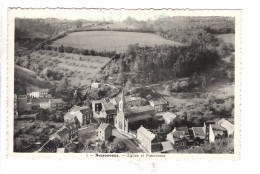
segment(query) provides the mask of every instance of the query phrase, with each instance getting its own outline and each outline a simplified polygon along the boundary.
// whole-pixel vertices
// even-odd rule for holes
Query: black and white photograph
[[[236,154],[240,150],[236,147],[239,143],[239,84],[239,74],[240,50],[240,34],[238,20],[239,16],[236,10],[230,15],[213,11],[208,15],[178,15],[170,10],[164,11],[126,10],[87,9],[76,15],[55,15],[39,12],[36,16],[23,14],[15,16],[12,27],[14,32],[13,47],[13,87],[10,96],[12,114],[8,116],[11,126],[11,147],[10,151],[15,154],[32,153],[80,153],[89,156],[104,156],[115,155],[128,156],[141,154],[152,155],[209,154]]]

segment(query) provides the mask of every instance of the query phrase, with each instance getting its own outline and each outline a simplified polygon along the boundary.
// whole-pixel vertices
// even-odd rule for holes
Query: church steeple
[[[125,112],[126,110],[125,104],[126,105],[124,94],[124,89],[122,89],[122,94],[121,99],[119,103],[119,111],[121,112]]]

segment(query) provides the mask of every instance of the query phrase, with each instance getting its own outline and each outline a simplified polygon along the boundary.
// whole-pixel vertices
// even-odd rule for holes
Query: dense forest
[[[143,31],[147,31],[154,32],[168,39],[183,43],[189,44],[194,43],[199,43],[199,40],[206,39],[203,33],[204,33],[210,36],[210,34],[220,34],[235,33],[235,22],[234,18],[230,17],[162,17],[156,20],[138,21],[134,18],[128,17],[124,22],[130,25],[134,25],[138,29]]]
[[[222,56],[222,50],[219,46],[211,49],[200,46],[193,45],[191,46],[175,47],[163,45],[150,48],[148,47],[141,47],[140,48],[138,44],[134,45],[130,45],[126,53],[114,56],[112,61],[104,68],[103,73],[105,75],[104,79],[110,75],[117,74],[117,79],[118,83],[126,83],[127,80],[123,75],[129,73],[132,75],[127,79],[133,83],[156,83],[161,81],[168,80],[175,78],[188,77],[194,73],[201,74],[206,74],[210,77],[219,78],[228,78],[227,72],[231,69],[232,65],[227,66],[226,63],[221,60]],[[224,54],[230,54],[231,50],[229,50],[229,53]]]

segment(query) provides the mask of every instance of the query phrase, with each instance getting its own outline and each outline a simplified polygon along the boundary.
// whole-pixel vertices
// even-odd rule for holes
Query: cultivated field
[[[146,46],[144,45],[151,46],[152,46],[164,44],[175,46],[173,45],[181,45],[178,43],[173,41],[167,40],[157,35],[149,33],[128,32],[106,31],[89,31],[85,32],[78,32],[72,33],[65,37],[57,40],[58,41],[54,41],[52,45],[59,46],[61,45],[74,47],[79,48],[92,49],[96,51],[110,51],[125,52],[130,44],[134,44],[139,43],[140,46]]]
[[[34,52],[30,55],[32,59],[38,59],[38,61],[42,63],[39,64],[49,64],[51,69],[62,73],[67,75],[70,85],[73,86],[81,87],[82,86],[89,85],[92,79],[100,69],[100,68],[106,64],[107,64],[110,59],[110,58],[98,56],[88,56],[80,55],[69,53],[61,53],[53,51],[40,50],[35,52]]]

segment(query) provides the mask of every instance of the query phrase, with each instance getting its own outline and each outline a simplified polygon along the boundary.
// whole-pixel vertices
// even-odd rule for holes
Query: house
[[[103,115],[104,115],[106,119],[105,120],[106,123],[113,122],[114,120],[114,118],[117,112],[116,113],[116,109],[114,105],[110,102],[103,102],[104,111]]]
[[[146,151],[150,153],[155,152],[156,152],[160,151],[161,147],[160,141],[159,137],[143,127],[142,125],[137,131],[137,139],[140,143],[145,149]]]
[[[98,139],[104,141],[108,139],[112,136],[112,128],[110,124],[106,123],[101,123],[99,127],[98,128]]]
[[[87,106],[80,107],[78,106],[73,106],[75,107],[71,108],[67,114],[65,114],[64,118],[64,122],[73,122],[76,117],[79,121],[81,127],[82,126],[92,123],[93,116],[93,112],[92,112],[91,108],[90,108]]]
[[[127,107],[130,107],[128,108],[133,107],[140,106],[144,105],[145,101],[145,100],[139,97],[130,96],[126,96],[125,99]]]
[[[42,98],[48,98],[49,94],[48,96],[49,89],[40,89],[39,92],[39,97]]]
[[[162,114],[164,120],[166,124],[172,123],[176,117],[177,115],[173,113],[169,112],[166,112]]]
[[[38,152],[43,153],[47,153],[45,152],[49,153],[52,152],[50,153],[55,153],[57,151],[57,147],[58,149],[61,145],[62,144],[60,140],[56,137],[51,137],[43,146],[39,148]]]
[[[73,122],[69,123],[68,123],[64,125],[56,132],[52,135],[50,136],[50,140],[56,138],[63,144],[63,146],[69,143],[69,142],[73,141],[78,138],[78,127],[77,123]]]
[[[76,120],[78,119],[75,119],[75,121],[70,123],[65,124],[64,127],[66,127],[69,131],[69,141],[73,141],[77,139],[78,138],[78,134],[79,122],[78,124]]]
[[[173,146],[171,142],[169,141],[164,141],[166,142],[161,142],[162,147],[162,151],[160,152],[164,153],[168,153],[175,152],[176,151]]]
[[[166,100],[165,102],[165,100],[161,98],[157,100],[150,100],[149,102],[151,106],[155,108],[156,112],[164,112],[167,110],[167,106],[168,104]]]
[[[62,109],[65,104],[66,104],[63,100],[59,98],[60,99],[49,99],[49,109],[52,110],[57,110]]]
[[[229,136],[234,134],[234,124],[233,124],[229,121],[223,118],[222,119],[216,122],[216,124],[218,124],[227,130],[228,137]]]
[[[39,99],[39,104],[40,108],[45,109],[49,109],[50,107],[49,103],[49,99],[47,98],[43,98]]]
[[[171,142],[174,146],[176,148],[182,148],[187,146],[189,140],[190,140],[188,128],[186,127],[180,127],[178,128],[174,128],[173,131],[168,134],[167,135],[167,140]]]
[[[62,144],[65,145],[70,142],[69,137],[70,133],[69,135],[69,129],[65,127],[63,127],[61,128],[56,132],[52,135],[51,135],[50,139],[56,138],[59,139]]]
[[[218,124],[209,124],[209,135],[208,133],[209,139],[208,137],[210,143],[211,142],[215,142],[216,139],[218,139],[222,138],[227,137],[228,133],[227,134],[227,129],[226,129],[220,125]]]
[[[102,122],[104,122],[109,123],[114,121],[114,117],[115,117],[117,113],[116,110],[115,105],[109,101],[109,102],[105,100],[97,100],[92,102],[92,108],[94,117],[95,117],[102,120]]]
[[[65,152],[75,152],[75,151],[77,147],[77,145],[73,142],[66,144],[65,147]]]
[[[194,145],[198,145],[202,143],[204,143],[204,142],[206,138],[206,128],[204,127],[192,127],[191,130],[192,130],[194,142],[193,141]]]
[[[91,84],[91,89],[98,89],[102,86],[100,85],[102,84],[94,82],[92,83]]]
[[[65,153],[65,148],[57,148],[56,153]]]
[[[40,89],[37,87],[28,86],[27,88],[26,86],[26,92],[29,97],[34,98],[48,98],[48,95],[49,89]]]

